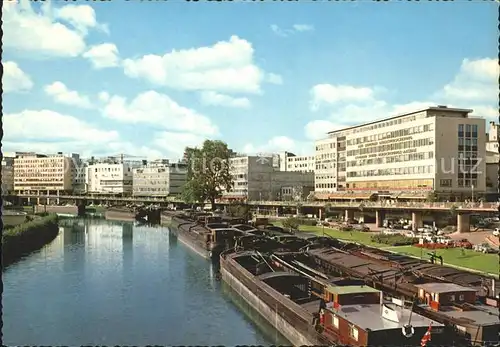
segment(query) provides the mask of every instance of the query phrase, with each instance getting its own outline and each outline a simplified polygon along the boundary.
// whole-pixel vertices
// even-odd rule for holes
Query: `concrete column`
[[[354,219],[354,210],[345,210],[345,220],[347,221],[349,219]]]
[[[322,220],[324,215],[324,210],[323,208],[319,208],[318,214],[319,220]]]
[[[383,222],[385,218],[385,211],[377,210],[376,213],[376,225],[377,227],[381,227],[383,226]]]
[[[459,233],[463,233],[470,232],[470,215],[468,214],[458,214],[457,217],[457,230]]]
[[[56,204],[59,204],[60,202],[59,195],[60,197],[60,192],[58,189],[57,194]]]
[[[279,209],[277,206],[275,212],[276,210],[276,217],[279,217]]]
[[[300,214],[300,209],[298,206],[296,209],[296,215],[299,216]]]
[[[40,205],[40,199],[38,196],[37,201],[37,205]]]
[[[412,212],[412,227],[413,231],[415,231],[419,228],[422,228],[423,226],[423,217],[421,212]]]

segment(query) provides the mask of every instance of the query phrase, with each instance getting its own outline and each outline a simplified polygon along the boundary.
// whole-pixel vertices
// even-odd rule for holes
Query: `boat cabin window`
[[[452,293],[449,297],[449,301],[452,302],[456,301],[455,300],[455,295],[453,294]]]
[[[465,300],[465,296],[462,294],[460,294],[459,297],[459,301],[464,301]]]
[[[358,341],[359,335],[358,329],[354,326],[350,326],[349,332],[349,336],[356,341]]]

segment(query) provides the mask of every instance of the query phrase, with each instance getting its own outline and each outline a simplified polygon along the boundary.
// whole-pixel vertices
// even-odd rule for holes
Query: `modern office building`
[[[291,152],[284,151],[273,155],[273,165],[275,169],[280,171],[295,172],[314,172],[315,166],[315,156],[299,156]]]
[[[118,195],[132,195],[133,179],[133,168],[139,165],[139,162],[126,162],[122,160],[114,158],[108,158],[100,162],[88,165],[86,177],[87,191],[90,193]]]
[[[2,195],[10,193],[14,191],[14,161],[15,157],[4,154],[2,159],[1,174],[1,183]]]
[[[302,192],[305,198],[310,190],[314,187],[314,173],[290,172],[277,170],[274,165],[272,156],[239,156],[241,157],[230,158],[230,168],[234,181],[234,187],[230,192],[224,191],[223,196],[224,199],[254,200],[280,200],[292,196],[292,192]]]
[[[483,118],[468,116],[473,110],[436,106],[385,119],[342,129],[328,133],[328,138],[316,142],[316,152],[315,191],[318,199],[329,199],[328,194],[336,192],[369,192],[396,197],[400,194],[409,193],[426,197],[429,191],[434,191],[444,198],[464,198],[475,193],[479,195],[485,192],[485,122]]]
[[[72,178],[73,192],[76,194],[82,194],[87,191],[86,176],[88,165],[88,163],[81,159],[79,154],[71,154],[72,166]]]
[[[71,157],[65,155],[61,152],[54,155],[47,155],[32,153],[16,153],[16,157],[14,160],[14,190],[16,194],[30,193],[31,194],[62,194],[71,193],[73,189],[73,165]]]
[[[178,195],[182,192],[182,188],[185,184],[187,179],[187,165],[184,163],[170,163],[167,159],[163,159],[145,163],[140,167],[133,169],[133,195],[139,197],[165,197],[173,195]]]
[[[500,126],[494,122],[492,120],[489,124],[490,126],[489,130],[487,134],[486,151],[489,152],[494,152],[498,153],[499,151],[499,145],[498,141],[500,133]]]

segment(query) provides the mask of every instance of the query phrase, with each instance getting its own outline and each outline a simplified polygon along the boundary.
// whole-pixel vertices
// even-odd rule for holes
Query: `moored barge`
[[[329,284],[323,280],[318,280],[311,276],[303,275],[286,269],[286,262],[281,262],[279,257],[274,255],[268,256],[255,251],[227,252],[221,254],[220,266],[222,279],[238,293],[271,324],[277,329],[294,345],[348,345],[353,346],[386,345],[397,346],[418,345],[428,330],[433,336],[426,346],[437,345],[445,345],[449,340],[442,324],[413,312],[402,305],[398,306],[392,302],[384,302],[382,292],[364,285],[349,285],[349,281],[343,285]],[[323,282],[322,291],[314,293],[312,282]]]
[[[326,272],[338,275],[353,276],[364,279],[366,283],[394,296],[409,299],[417,298],[418,302],[414,308],[416,312],[440,322],[454,329],[458,335],[456,343],[471,345],[497,345],[499,341],[500,322],[498,316],[498,299],[490,294],[495,293],[495,281],[489,282],[492,287],[487,286],[476,280],[480,276],[474,274],[433,264],[421,262],[417,259],[409,259],[396,255],[383,257],[381,252],[356,251],[356,249],[330,248],[309,249],[308,253],[316,266]],[[458,276],[462,282],[469,280],[469,285],[465,286],[450,282],[451,277],[445,278],[435,275],[439,272],[450,275],[455,274],[455,281]]]
[[[171,225],[171,232],[177,236],[179,240],[198,254],[207,259],[218,260],[220,254],[223,250],[234,247],[235,237],[245,235],[242,232],[231,227],[231,223],[223,220],[220,216],[215,216],[210,213],[193,213],[189,215],[186,214],[173,217]],[[235,222],[241,222],[240,220]]]

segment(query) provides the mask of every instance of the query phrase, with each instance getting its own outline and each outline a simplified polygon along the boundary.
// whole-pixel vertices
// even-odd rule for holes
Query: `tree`
[[[232,152],[224,142],[216,140],[205,140],[201,148],[196,148],[186,147],[184,156],[187,161],[187,182],[183,188],[182,196],[185,202],[192,203],[197,202],[202,203],[209,199],[212,205],[212,209],[215,209],[215,200],[221,197],[223,189],[230,191],[233,186],[233,180],[230,173],[229,160]]]
[[[300,224],[298,218],[292,217],[290,217],[283,220],[282,224],[284,228],[288,228],[290,230],[297,230]]]
[[[432,191],[427,194],[426,201],[432,203],[437,201],[438,197],[436,192],[434,191]]]

